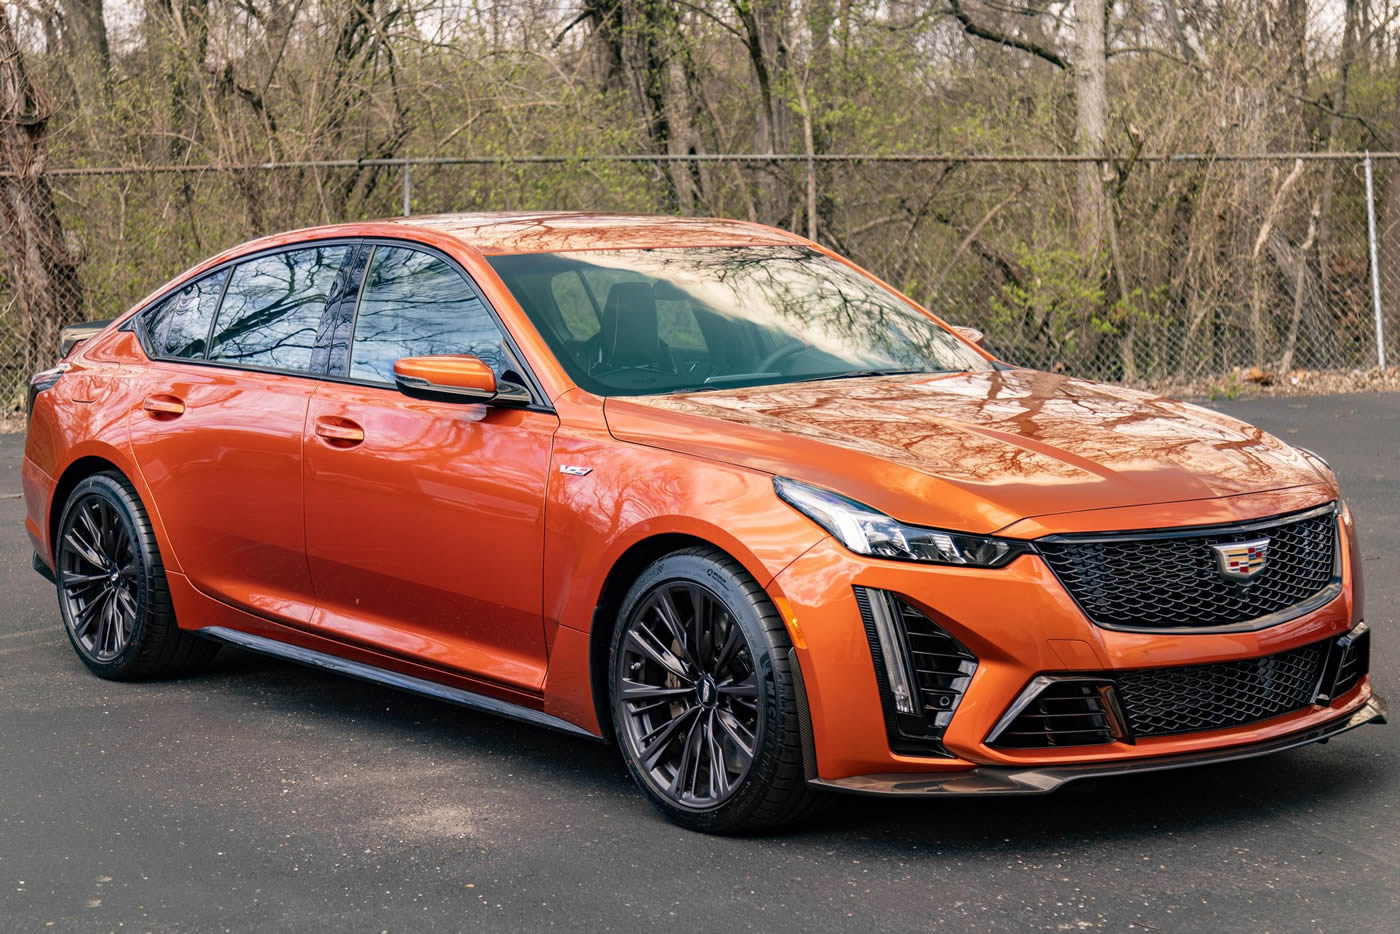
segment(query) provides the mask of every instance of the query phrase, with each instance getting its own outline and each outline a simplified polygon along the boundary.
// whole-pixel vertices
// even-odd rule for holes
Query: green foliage
[[[815,170],[817,212],[808,219],[806,166],[800,163],[693,166],[587,162],[589,156],[612,153],[804,151],[803,116],[810,116],[818,153],[1068,154],[1076,149],[1075,76],[1006,45],[969,37],[938,5],[772,0],[621,0],[583,7],[431,0],[275,4],[262,0],[175,0],[133,8],[113,51],[108,80],[48,4],[23,7],[30,71],[52,101],[49,166],[241,165],[292,160],[459,156],[498,158],[501,165],[417,166],[412,171],[414,213],[490,210],[674,211],[751,219],[816,235],[956,323],[983,327],[992,346],[1016,362],[1117,379],[1132,365],[1140,379],[1214,372],[1276,360],[1287,335],[1296,271],[1279,254],[1251,250],[1266,217],[1290,249],[1304,240],[1314,203],[1329,211],[1308,262],[1299,366],[1338,366],[1362,363],[1368,347],[1364,199],[1354,166],[1313,163],[1275,208],[1272,202],[1292,163],[1133,163],[1132,153],[1298,151],[1319,145],[1319,128],[1335,132],[1330,148],[1385,149],[1394,130],[1396,69],[1386,45],[1368,39],[1348,71],[1347,117],[1330,122],[1319,104],[1339,101],[1340,39],[1313,25],[1302,70],[1291,58],[1299,44],[1263,42],[1255,15],[1242,4],[1218,4],[1207,29],[1184,17],[1196,61],[1186,61],[1155,7],[1113,8],[1108,150],[1107,181],[1120,251],[1115,260],[1081,256],[1082,175],[1077,165],[1058,162],[821,163]],[[401,168],[338,167],[56,178],[58,212],[80,258],[88,318],[116,314],[186,267],[227,246],[276,230],[400,213]],[[1049,7],[1041,20],[1025,17],[1023,34],[1065,44]],[[1379,162],[1377,184],[1387,189],[1400,163]],[[770,74],[772,101],[759,93],[756,58]],[[1251,307],[1269,309],[1258,335],[1249,332]],[[519,161],[533,153],[570,157],[557,165]],[[763,33],[755,49],[748,14]]]

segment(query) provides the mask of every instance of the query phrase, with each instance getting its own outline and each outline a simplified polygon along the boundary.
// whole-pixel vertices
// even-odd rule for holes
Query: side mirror
[[[978,347],[983,347],[985,338],[984,332],[976,328],[964,326],[956,326],[952,329],[969,342]]]
[[[394,363],[395,382],[401,391],[409,395],[469,402],[524,405],[531,402],[528,389],[508,381],[498,382],[490,367],[474,355],[461,354],[402,358]]]

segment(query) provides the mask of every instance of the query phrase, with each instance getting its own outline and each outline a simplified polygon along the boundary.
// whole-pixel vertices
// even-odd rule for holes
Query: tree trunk
[[[782,4],[773,0],[730,0],[742,27],[743,38],[759,97],[755,123],[754,152],[769,154],[781,152],[786,148],[791,110],[782,93],[789,65],[787,48],[783,36],[785,10]],[[769,165],[756,186],[759,221],[780,226],[791,209],[777,165]]]
[[[1333,114],[1327,125],[1326,149],[1330,152],[1338,150],[1337,139],[1342,130],[1342,118],[1338,115],[1347,111],[1351,68],[1356,57],[1358,0],[1344,0],[1344,27],[1338,76],[1338,85]],[[1332,290],[1331,275],[1332,258],[1334,251],[1332,216],[1336,181],[1337,162],[1329,160],[1325,165],[1317,235],[1318,270],[1324,294],[1330,296]]]
[[[25,374],[53,361],[58,351],[58,330],[81,315],[83,296],[75,260],[68,248],[44,167],[48,111],[29,78],[7,13],[0,13],[0,173],[0,217],[0,241],[3,245],[4,266],[12,312],[22,342],[19,364]]]
[[[1378,267],[1382,299],[1382,309],[1386,335],[1392,338],[1387,344],[1394,346],[1393,336],[1400,319],[1400,273],[1400,164],[1392,160],[1377,160],[1374,167],[1384,177],[1383,210],[1378,221]],[[1395,126],[1400,128],[1400,83],[1397,83],[1393,106],[1396,121]],[[1390,147],[1394,149],[1400,142],[1400,129],[1393,131]],[[1371,358],[1363,363],[1370,366],[1375,360],[1374,349]],[[1387,354],[1388,364],[1392,355]]]
[[[1106,148],[1108,102],[1106,81],[1105,0],[1074,0],[1076,52],[1073,67],[1076,92],[1076,129],[1078,152],[1083,155],[1100,155]],[[1096,266],[1103,252],[1108,209],[1101,164],[1094,162],[1084,162],[1078,168],[1078,202],[1079,250],[1085,261]]]
[[[65,17],[80,37],[77,44],[78,58],[95,71],[95,79],[104,104],[110,104],[111,92],[111,56],[102,0],[62,0]]]
[[[704,152],[699,127],[700,102],[693,86],[696,82],[677,8],[666,0],[604,0],[589,7],[590,18],[608,59],[609,80],[620,79],[641,116],[652,151],[661,155],[684,156]],[[668,209],[692,214],[705,202],[706,175],[697,163],[678,161],[659,166],[658,173],[665,182]]]

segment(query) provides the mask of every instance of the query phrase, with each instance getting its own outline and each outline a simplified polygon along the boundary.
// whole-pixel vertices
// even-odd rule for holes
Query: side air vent
[[[1045,677],[1043,689],[1030,696],[1029,702],[1017,712],[1012,712],[1010,722],[998,732],[992,745],[1010,748],[1042,748],[1110,744],[1122,731],[1115,726],[1122,719],[1113,715],[1114,703],[1109,682],[1074,679],[1057,680]]]
[[[892,592],[856,586],[855,595],[870,646],[892,751],[903,753],[947,755],[939,744],[979,664],[975,655],[939,625]]]
[[[1337,640],[1333,647],[1331,657],[1328,662],[1328,670],[1323,679],[1323,690],[1318,699],[1322,702],[1329,702],[1344,695],[1355,687],[1369,670],[1370,652],[1370,631],[1366,623],[1360,623],[1351,632]]]

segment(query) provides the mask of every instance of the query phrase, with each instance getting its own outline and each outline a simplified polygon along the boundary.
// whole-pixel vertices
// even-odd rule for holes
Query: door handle
[[[182,415],[185,411],[185,404],[181,399],[173,395],[164,393],[147,396],[143,402],[143,410],[155,417],[159,418],[163,417],[172,418]]]
[[[336,447],[348,447],[356,445],[364,441],[365,436],[362,427],[347,419],[323,416],[316,419],[315,430],[317,435]]]

